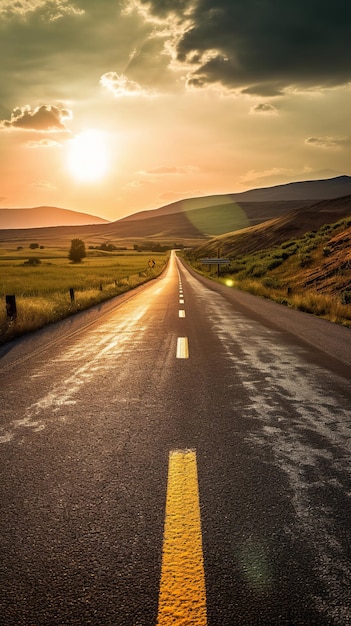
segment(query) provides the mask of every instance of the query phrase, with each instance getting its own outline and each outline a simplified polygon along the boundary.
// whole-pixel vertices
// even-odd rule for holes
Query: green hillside
[[[236,202],[231,202],[227,204],[217,205],[186,211],[186,217],[197,229],[205,235],[209,235],[214,236],[242,229],[250,225],[250,222],[243,209]]]
[[[214,235],[211,239],[194,249],[193,254],[195,258],[215,256],[219,247],[223,257],[230,257],[251,253],[278,245],[294,237],[300,237],[306,232],[315,230],[326,224],[330,224],[351,214],[351,195],[308,205],[277,217],[239,231],[227,232],[218,235]],[[245,205],[246,215],[251,216]]]
[[[255,251],[235,252],[227,265],[221,267],[219,279],[217,275],[217,265],[209,266],[194,258],[194,253],[189,253],[188,259],[197,271],[225,283],[228,287],[235,287],[300,310],[314,314],[344,325],[351,326],[351,214],[335,223],[325,223],[317,230],[306,232],[301,236],[283,240],[276,238],[275,246],[267,236],[267,246],[260,245]]]

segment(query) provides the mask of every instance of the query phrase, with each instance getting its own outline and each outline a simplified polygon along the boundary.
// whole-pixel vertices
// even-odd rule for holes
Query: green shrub
[[[265,287],[273,289],[278,289],[281,287],[281,283],[279,279],[277,277],[273,276],[269,276],[265,278],[264,278],[262,282]]]
[[[303,253],[300,255],[299,264],[301,268],[307,267],[312,263],[312,259],[310,255],[305,253],[304,255]]]
[[[279,258],[275,258],[271,261],[268,263],[267,268],[269,270],[271,270],[275,268],[280,266],[283,262],[283,260],[280,256]]]
[[[246,276],[260,277],[262,276],[266,273],[267,269],[265,266],[255,263],[248,267],[246,272],[245,273]]]
[[[346,305],[351,304],[351,292],[350,290],[346,290],[341,293],[341,302]]]
[[[296,246],[296,240],[290,240],[292,241],[285,242],[281,244],[281,247],[282,249],[286,249],[293,246]]]
[[[229,265],[228,273],[237,273],[245,269],[246,264],[244,262],[236,261],[238,262],[234,262]]]

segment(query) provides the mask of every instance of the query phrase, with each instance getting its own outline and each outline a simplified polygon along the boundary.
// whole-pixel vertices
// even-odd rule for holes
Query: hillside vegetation
[[[351,215],[351,195],[331,200],[327,200],[307,205],[256,225],[242,230],[224,234],[214,238],[194,249],[194,258],[207,257],[216,257],[219,248],[223,257],[245,254],[250,253],[280,244],[294,237],[300,237],[305,233],[319,228],[326,224],[332,224],[338,220]]]
[[[231,259],[229,264],[221,268],[219,280],[230,286],[246,290],[257,295],[269,298],[281,303],[328,319],[351,327],[351,214],[333,224],[325,223],[317,230],[307,232],[301,236],[288,239],[274,246],[263,247],[263,240],[256,241],[259,250],[247,254],[233,253],[235,246],[231,247]],[[213,277],[217,266],[207,266],[202,264],[200,260],[190,255],[194,267],[203,273]],[[269,242],[273,238],[267,237]]]

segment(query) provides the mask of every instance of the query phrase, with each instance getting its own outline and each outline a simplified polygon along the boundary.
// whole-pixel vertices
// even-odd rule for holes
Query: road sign
[[[155,266],[155,261],[152,259],[151,258],[148,262],[149,267],[152,268]]]
[[[229,259],[221,258],[204,258],[200,261],[204,264],[218,264],[216,265],[223,264],[229,264],[230,262],[230,260]]]

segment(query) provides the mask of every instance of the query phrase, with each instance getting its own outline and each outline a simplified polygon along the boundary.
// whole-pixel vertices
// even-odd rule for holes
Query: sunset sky
[[[237,191],[298,180],[351,173],[351,35],[351,5],[349,0],[174,0],[0,0],[0,208],[47,205],[91,213],[112,220],[145,209],[155,208],[182,198]]]

